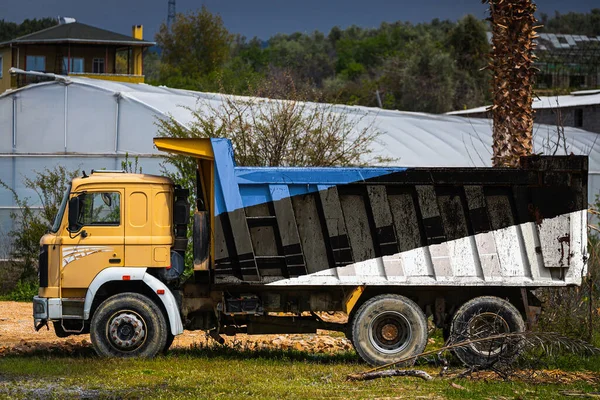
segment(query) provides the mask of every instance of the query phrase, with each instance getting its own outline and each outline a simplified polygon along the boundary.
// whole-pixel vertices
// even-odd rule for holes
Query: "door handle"
[[[110,264],[119,264],[121,261],[121,259],[119,258],[110,258],[109,261]]]

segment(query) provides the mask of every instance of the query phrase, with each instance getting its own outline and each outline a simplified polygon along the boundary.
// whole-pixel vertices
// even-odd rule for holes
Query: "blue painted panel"
[[[278,200],[284,197],[312,193],[339,184],[346,184],[363,181],[373,178],[407,170],[401,167],[381,168],[331,167],[327,168],[319,167],[236,167],[231,142],[227,139],[211,139],[215,160],[215,215],[236,210],[241,208]],[[269,194],[269,185],[288,185],[288,191],[276,191]]]
[[[243,208],[243,204],[235,176],[235,162],[233,156],[233,151],[231,143],[228,139],[216,139],[212,138],[211,143],[213,148],[215,171],[215,191],[220,192],[221,196],[215,196],[215,216],[225,212],[231,212],[238,209]]]
[[[243,204],[245,207],[269,202],[271,199],[268,185],[239,185],[239,188],[242,199]]]
[[[314,184],[328,184],[332,185],[363,181],[368,179],[393,173],[405,171],[406,168],[394,167],[396,168],[381,168],[331,167],[327,168],[321,167],[235,167],[235,175],[239,184],[299,184],[303,183]]]
[[[291,197],[290,194],[289,187],[286,185],[269,185],[269,189],[272,201],[277,201],[282,199]]]
[[[223,195],[223,189],[222,191],[221,181],[218,170],[215,167],[214,188],[214,200],[215,206],[214,215],[217,216],[222,213],[227,212]]]

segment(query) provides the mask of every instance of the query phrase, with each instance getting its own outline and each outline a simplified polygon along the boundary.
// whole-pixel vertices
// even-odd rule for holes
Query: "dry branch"
[[[589,228],[600,233],[600,229],[597,227],[593,225],[589,224],[588,223],[588,228]]]
[[[523,352],[527,348],[538,348],[543,350],[547,354],[563,350],[576,354],[585,355],[596,355],[600,354],[600,349],[582,340],[569,338],[553,332],[515,332],[513,333],[506,333],[452,343],[452,337],[447,343],[447,345],[439,349],[428,351],[412,356],[403,358],[391,363],[376,367],[359,374],[354,374],[348,375],[348,380],[357,380],[356,377],[362,375],[367,375],[395,365],[409,361],[415,361],[420,358],[433,354],[438,354],[439,358],[446,351],[469,346],[474,344],[492,341],[503,341],[502,348],[514,347]],[[497,372],[501,372],[495,367],[499,363],[505,362],[512,363],[514,360],[513,353],[510,351],[508,357],[497,359],[497,362],[491,362],[489,365],[477,366],[478,370],[487,369],[491,369]]]
[[[358,381],[371,380],[379,378],[398,376],[402,376],[417,377],[427,381],[434,379],[426,372],[421,370],[406,370],[391,369],[387,370],[379,371],[368,373],[351,374],[347,376],[347,380],[352,381]]]
[[[569,397],[588,398],[594,398],[599,399],[600,397],[600,392],[592,392],[572,391],[568,391],[564,390],[566,391],[560,391],[559,394],[563,396]]]

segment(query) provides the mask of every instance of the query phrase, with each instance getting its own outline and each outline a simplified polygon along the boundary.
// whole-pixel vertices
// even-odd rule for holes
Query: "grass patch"
[[[600,373],[600,356],[583,357],[572,354],[564,354],[556,357],[550,360],[547,365],[547,369],[560,369],[566,371],[591,371]]]
[[[188,349],[176,349],[167,355],[148,360],[138,359],[100,359],[88,352],[73,356],[50,356],[8,357],[0,358],[0,397],[19,398],[41,397],[46,398],[143,398],[176,399],[183,398],[236,399],[249,398],[274,399],[407,398],[456,399],[521,398],[554,399],[560,390],[575,390],[589,392],[598,388],[586,381],[577,381],[567,384],[528,384],[524,382],[506,382],[495,379],[491,381],[453,380],[438,379],[426,382],[412,378],[393,378],[362,382],[346,382],[347,374],[360,372],[368,368],[352,351],[333,354],[317,354],[292,350],[254,350],[212,346],[199,346]],[[440,369],[430,366],[418,366],[435,376]],[[451,382],[460,385],[463,389],[452,386]]]

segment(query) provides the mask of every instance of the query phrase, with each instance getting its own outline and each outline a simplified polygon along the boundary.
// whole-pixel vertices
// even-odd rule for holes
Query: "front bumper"
[[[36,332],[42,326],[46,324],[48,320],[48,298],[41,298],[38,296],[33,296],[33,309],[34,327],[36,328]]]
[[[58,320],[62,319],[62,302],[60,298],[42,298],[38,296],[34,296],[33,301],[33,311],[34,325],[38,331],[38,327],[44,326],[48,321],[54,320]]]

